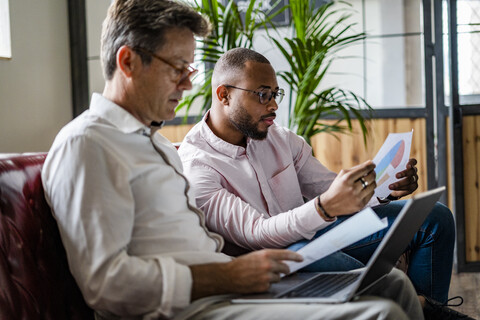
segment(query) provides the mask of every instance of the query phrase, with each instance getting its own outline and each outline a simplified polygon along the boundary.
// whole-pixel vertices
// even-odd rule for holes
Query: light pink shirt
[[[240,246],[251,249],[268,248],[280,248],[302,239],[311,239],[317,231],[329,225],[317,212],[312,199],[326,191],[336,176],[312,156],[312,149],[303,139],[287,129],[273,124],[265,140],[256,140],[248,139],[246,148],[230,144],[217,137],[207,125],[204,117],[187,135],[178,150],[184,166],[185,173],[191,182],[194,190],[197,204],[205,213],[208,228],[223,235],[228,241]]]

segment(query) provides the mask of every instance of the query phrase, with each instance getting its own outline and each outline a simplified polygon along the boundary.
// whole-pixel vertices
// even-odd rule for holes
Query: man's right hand
[[[376,185],[375,179],[376,175],[374,170],[375,164],[370,160],[349,169],[341,170],[327,191],[320,195],[320,201],[325,211],[331,216],[335,216],[351,214],[360,210],[364,207],[373,196]]]
[[[211,295],[230,293],[257,293],[267,291],[272,283],[280,281],[280,273],[289,274],[289,267],[283,262],[287,260],[301,262],[303,259],[301,255],[292,251],[281,249],[264,249],[241,256],[227,263],[222,263],[198,265],[190,266],[193,279],[192,300]]]

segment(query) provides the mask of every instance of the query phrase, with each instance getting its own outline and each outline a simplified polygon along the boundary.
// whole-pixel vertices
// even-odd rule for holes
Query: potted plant
[[[206,66],[205,71],[198,76],[203,77],[201,86],[193,92],[185,97],[177,108],[177,111],[186,107],[186,117],[196,99],[201,99],[201,113],[206,112],[212,103],[211,80],[214,65],[221,55],[227,51],[234,48],[241,47],[252,49],[255,31],[269,23],[272,18],[286,9],[280,9],[274,13],[270,10],[266,11],[261,10],[261,1],[251,0],[242,2],[247,4],[242,11],[234,0],[227,0],[224,6],[220,1],[212,0],[195,0],[194,5],[195,9],[202,14],[208,17],[212,25],[212,33],[205,39],[199,40],[201,44],[198,49],[200,59]]]
[[[284,38],[287,48],[276,38],[271,38],[288,63],[290,71],[279,71],[279,75],[288,85],[295,98],[290,101],[289,127],[310,142],[311,137],[317,133],[324,132],[334,133],[339,132],[352,131],[351,115],[353,114],[358,120],[365,140],[367,132],[365,121],[360,109],[370,109],[369,105],[361,98],[354,93],[334,86],[322,88],[322,83],[333,61],[338,58],[337,53],[346,47],[359,42],[365,38],[365,34],[352,31],[354,24],[348,22],[353,12],[347,2],[327,2],[316,8],[311,0],[290,0],[291,23],[295,36],[290,38]],[[327,123],[320,121],[326,115],[335,115],[338,120]],[[346,126],[342,125],[344,119]]]
[[[203,114],[211,106],[211,82],[212,66],[224,52],[232,48],[239,47],[252,48],[255,33],[259,28],[269,26],[273,32],[267,32],[267,36],[275,45],[288,63],[290,70],[277,72],[279,76],[287,83],[290,91],[289,114],[289,128],[305,138],[309,143],[312,136],[321,132],[334,133],[352,131],[352,115],[358,119],[365,141],[367,132],[365,121],[360,109],[371,110],[367,103],[353,92],[336,87],[322,88],[322,83],[333,61],[338,58],[338,51],[346,47],[357,43],[365,38],[365,34],[353,32],[354,24],[347,22],[353,13],[348,3],[341,1],[327,2],[317,8],[313,0],[290,0],[290,4],[279,8],[274,7],[265,13],[261,9],[261,2],[253,0],[247,1],[248,5],[243,18],[235,1],[227,0],[226,5],[210,0],[195,1],[197,10],[210,18],[213,26],[213,32],[208,38],[202,41],[202,45],[199,49],[202,61],[211,65],[204,72],[205,80],[199,89],[186,97],[176,110],[187,107],[187,114],[194,101],[199,98],[203,99],[201,110]],[[294,37],[285,37],[280,41],[279,33],[272,21],[273,17],[288,9],[291,17],[290,26],[294,32]],[[338,120],[326,123],[321,119],[327,115],[335,115]],[[283,42],[289,47],[284,47]],[[341,124],[345,121],[346,125]]]

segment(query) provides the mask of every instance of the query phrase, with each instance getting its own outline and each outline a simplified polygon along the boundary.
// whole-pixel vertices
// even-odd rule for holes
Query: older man
[[[220,252],[224,239],[206,229],[202,212],[195,207],[189,185],[182,172],[182,165],[173,145],[157,131],[159,122],[174,118],[174,110],[184,91],[192,87],[190,77],[196,71],[190,65],[194,58],[195,36],[204,36],[208,30],[208,23],[192,9],[183,4],[166,0],[118,0],[111,5],[103,27],[101,57],[106,84],[102,95],[94,93],[89,109],[63,128],[55,140],[46,160],[42,174],[46,196],[53,210],[67,254],[70,268],[86,301],[96,312],[97,318],[116,319],[155,319],[175,316],[208,319],[257,319],[261,318],[284,319],[343,319],[360,317],[364,319],[393,319],[422,318],[421,308],[410,281],[399,272],[393,272],[368,294],[386,298],[366,298],[341,305],[307,305],[286,303],[281,305],[233,305],[221,294],[263,292],[280,279],[279,274],[289,272],[284,260],[302,260],[298,254],[287,250],[262,250],[234,259]]]

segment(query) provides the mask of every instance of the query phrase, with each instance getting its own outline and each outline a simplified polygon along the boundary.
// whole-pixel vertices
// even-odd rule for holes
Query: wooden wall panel
[[[181,142],[190,129],[195,125],[193,124],[185,124],[183,125],[178,125],[172,126],[174,125],[164,126],[160,131],[160,133],[173,143],[177,143]]]
[[[463,116],[463,153],[464,159],[463,163],[464,181],[465,221],[465,253],[467,262],[480,261],[480,192],[479,188],[480,170],[479,166],[480,162],[480,116]]]
[[[417,159],[418,163],[419,187],[416,192],[427,191],[426,151],[425,119],[421,118],[415,119],[400,118],[396,119],[376,119],[368,121],[369,134],[367,138],[367,144],[365,146],[358,121],[353,122],[354,134],[343,134],[335,136],[325,133],[318,134],[312,138],[312,146],[315,155],[326,167],[335,172],[339,172],[343,168],[349,168],[361,163],[374,157],[387,137],[389,133],[397,133],[410,131],[414,129],[410,156]]]

